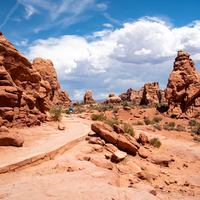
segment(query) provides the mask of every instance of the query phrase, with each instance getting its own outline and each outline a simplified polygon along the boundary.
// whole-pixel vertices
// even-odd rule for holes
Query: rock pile
[[[51,61],[44,61],[45,65],[42,63],[41,59],[36,59],[33,66],[28,59],[24,56],[0,33],[0,126],[12,127],[16,127],[38,125],[46,119],[45,111],[50,110],[50,105],[57,101],[58,98],[60,101],[68,95],[60,91],[59,83],[55,83],[57,78],[56,74]],[[49,75],[50,78],[44,78],[53,71],[55,72],[51,75]],[[52,82],[50,81],[51,77],[55,80]],[[67,97],[67,102],[70,103],[70,101]],[[43,69],[38,70],[39,66]],[[41,61],[39,64],[39,60]]]
[[[113,130],[113,128],[108,125],[101,122],[96,122],[91,125],[91,129],[96,133],[100,135],[102,137],[108,142],[112,144],[117,145],[117,147],[123,151],[134,153],[134,154],[139,150],[140,146],[137,142],[133,137],[126,133],[118,133]],[[116,128],[115,129],[116,131]]]
[[[96,103],[96,101],[94,101],[93,97],[92,99],[92,94],[91,90],[87,90],[84,96],[84,103]]]
[[[183,118],[194,118],[199,116],[200,114],[200,75],[198,71],[196,69],[193,62],[188,53],[182,51],[182,50],[180,51],[179,51],[174,63],[173,70],[170,75],[168,82],[167,88],[165,90],[165,96],[168,101],[169,107],[168,114],[170,117]]]

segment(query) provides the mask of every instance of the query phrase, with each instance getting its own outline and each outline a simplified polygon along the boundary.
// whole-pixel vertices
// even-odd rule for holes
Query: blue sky
[[[173,63],[178,50],[184,50],[190,54],[198,71],[200,71],[200,0],[194,0],[189,1],[183,0],[170,0],[166,1],[162,0],[107,0],[109,1],[98,0],[2,0],[0,8],[0,29],[5,37],[21,52],[28,57],[31,62],[37,57],[52,60],[56,69],[59,81],[61,85],[61,89],[67,91],[71,99],[83,99],[86,90],[91,89],[94,99],[105,99],[112,92],[118,95],[124,92],[131,87],[134,89],[139,89],[147,82],[159,82],[161,88],[165,90],[168,79],[173,67]]]

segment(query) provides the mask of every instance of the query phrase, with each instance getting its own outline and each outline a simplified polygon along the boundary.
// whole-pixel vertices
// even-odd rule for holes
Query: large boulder
[[[106,100],[106,103],[121,103],[122,101],[120,97],[116,96],[115,96],[112,92]]]
[[[200,96],[200,75],[198,71],[196,69],[193,62],[188,53],[182,51],[182,50],[180,51],[179,51],[174,63],[173,69],[168,80],[168,84],[166,89],[165,90],[165,96],[168,101],[169,107],[168,114],[170,117],[183,118],[194,118],[199,116],[200,114],[200,106],[198,102],[199,102]]]
[[[62,100],[68,95],[64,92],[60,91],[60,87],[57,81],[57,76],[55,70],[51,61],[46,61],[42,59],[36,59],[32,65],[28,59],[23,55],[0,33],[0,109],[1,121],[0,125],[3,125],[9,127],[18,127],[25,126],[40,125],[46,118],[46,113],[50,108],[51,104],[57,103],[57,96],[62,96],[58,98]],[[70,103],[69,98],[67,97]]]
[[[92,94],[91,90],[87,90],[84,96],[84,103],[96,103],[96,101],[94,101],[93,97],[92,99]]]
[[[0,146],[12,146],[21,147],[23,145],[24,141],[24,140],[23,136],[19,135],[18,133],[12,132],[0,132]]]

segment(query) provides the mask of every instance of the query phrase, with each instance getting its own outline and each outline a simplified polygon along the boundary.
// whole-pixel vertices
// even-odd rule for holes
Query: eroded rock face
[[[165,90],[165,96],[169,103],[169,106],[168,115],[172,117],[183,118],[194,118],[199,116],[200,114],[199,100],[200,94],[200,75],[198,71],[196,69],[193,62],[188,53],[182,51],[178,51],[178,54],[176,58],[174,63],[173,70],[170,75],[168,82],[167,88]]]
[[[16,127],[38,125],[46,119],[45,111],[50,110],[50,102],[52,102],[50,94],[52,90],[50,81],[43,78],[37,70],[32,65],[29,60],[18,51],[1,33],[0,38],[0,117],[0,126],[12,127]]]
[[[59,105],[68,106],[72,105],[72,103],[68,96],[68,94],[65,90],[64,92],[60,90],[60,85],[57,78],[57,74],[52,61],[51,60],[47,60],[40,58],[35,58],[33,62],[33,67],[41,76],[44,81],[44,82],[48,82],[50,85],[50,90],[48,94],[48,98],[45,99],[47,100],[49,105],[55,105],[57,102]]]
[[[167,101],[164,96],[164,91],[159,88],[159,83],[157,82],[152,82],[154,83],[149,82],[144,85],[143,97],[142,95],[141,103],[139,104],[146,105],[154,106],[156,104],[163,103],[167,103]]]
[[[153,82],[155,83],[147,82],[139,91],[137,90],[133,90],[132,88],[128,89],[126,93],[122,93],[122,94],[118,96],[124,101],[130,101],[136,104],[145,105],[149,105],[153,106],[160,103],[167,104],[167,100],[165,98],[165,92],[159,88],[159,86],[158,82]]]
[[[87,90],[84,96],[84,103],[96,103],[96,101],[94,101],[93,97],[92,99],[92,94],[91,90]]]

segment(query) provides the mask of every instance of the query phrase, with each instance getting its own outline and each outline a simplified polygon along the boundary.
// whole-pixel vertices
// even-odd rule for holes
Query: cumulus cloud
[[[167,84],[167,80],[172,69],[174,58],[176,57],[177,51],[181,49],[191,54],[191,58],[197,63],[200,62],[200,21],[196,21],[187,26],[176,28],[168,27],[165,22],[156,18],[145,17],[133,22],[125,23],[123,28],[114,30],[106,29],[98,32],[94,32],[91,36],[83,37],[72,35],[67,35],[57,38],[50,38],[46,40],[37,40],[29,49],[27,56],[32,60],[37,56],[52,60],[57,71],[59,79],[62,80],[61,86],[65,88],[70,89],[65,85],[64,80],[73,81],[75,89],[78,83],[86,88],[94,90],[96,96],[106,93],[114,92],[118,94],[124,92],[130,87],[137,89],[141,88],[145,82],[152,81],[159,81],[162,86]],[[78,97],[75,92],[74,97]]]

